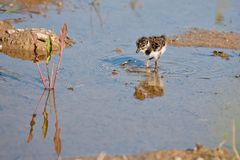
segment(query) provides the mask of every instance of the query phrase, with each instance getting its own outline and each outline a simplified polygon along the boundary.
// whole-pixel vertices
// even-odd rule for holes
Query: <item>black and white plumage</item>
[[[158,65],[158,61],[160,57],[166,50],[167,43],[166,38],[166,36],[162,35],[161,36],[157,36],[143,37],[139,38],[136,42],[136,44],[137,48],[136,53],[141,52],[145,53],[148,57],[146,63],[146,67],[149,67],[150,60],[153,59],[155,60],[155,69],[157,69]]]

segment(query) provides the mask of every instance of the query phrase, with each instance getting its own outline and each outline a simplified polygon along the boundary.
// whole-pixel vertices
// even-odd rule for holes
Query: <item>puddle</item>
[[[29,17],[29,12],[13,13],[2,13],[2,18],[7,19],[21,18],[26,21],[13,25],[17,28],[47,28],[57,33],[64,22],[68,25],[68,35],[76,41],[75,46],[64,49],[60,71],[54,95],[52,92],[46,104],[47,90],[36,110],[43,89],[36,67],[29,61],[23,61],[0,53],[0,136],[0,159],[52,159],[78,156],[97,155],[102,152],[110,154],[134,154],[156,150],[193,148],[196,143],[201,143],[208,147],[215,147],[223,140],[227,141],[225,146],[230,149],[231,129],[232,118],[236,120],[237,133],[240,133],[239,118],[240,95],[239,66],[240,62],[237,50],[213,48],[181,47],[168,46],[166,52],[160,59],[158,72],[154,72],[154,66],[152,62],[149,70],[145,69],[145,56],[141,54],[135,54],[136,49],[135,42],[140,36],[159,35],[176,35],[184,32],[193,27],[197,27],[209,30],[215,29],[220,31],[240,33],[239,25],[239,8],[240,2],[229,0],[227,9],[215,11],[220,2],[210,3],[206,0],[193,2],[188,0],[184,3],[177,1],[168,2],[164,1],[143,0],[135,1],[125,0],[117,2],[113,1],[101,1],[95,5],[90,1],[82,1],[72,0],[67,3],[63,2],[64,7],[58,12],[53,4],[49,6],[44,16],[32,13]],[[229,61],[217,56],[212,56],[214,51],[221,51],[229,55]],[[57,65],[57,58],[53,56],[52,61]],[[199,14],[202,10],[206,11]]]

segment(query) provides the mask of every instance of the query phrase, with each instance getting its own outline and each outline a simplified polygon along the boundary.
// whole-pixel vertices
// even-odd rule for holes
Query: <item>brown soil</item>
[[[194,46],[199,47],[218,48],[223,48],[236,49],[236,50],[240,49],[240,35],[239,33],[229,32],[221,32],[214,30],[209,30],[201,29],[193,28],[195,29],[190,29],[190,30],[182,34],[177,35],[172,37],[168,37],[168,44],[173,46],[182,47]]]
[[[210,149],[205,147],[201,145],[197,145],[194,149],[184,150],[174,150],[158,151],[152,152],[136,155],[131,155],[125,156],[127,155],[117,156],[112,156],[101,153],[100,155],[93,157],[79,157],[67,158],[63,158],[61,159],[68,160],[236,160],[238,159],[231,154],[225,149],[223,148]]]

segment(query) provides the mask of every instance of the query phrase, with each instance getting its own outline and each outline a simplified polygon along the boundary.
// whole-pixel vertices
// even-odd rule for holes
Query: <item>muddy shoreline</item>
[[[65,160],[161,160],[210,160],[214,160],[212,159],[220,160],[224,160],[222,159],[229,160],[233,160],[237,158],[235,157],[224,148],[218,147],[216,149],[212,149],[205,147],[201,145],[196,145],[196,147],[192,149],[184,150],[170,150],[150,152],[142,154],[136,155],[130,155],[114,156],[108,155],[104,153],[100,153],[98,156],[88,157],[82,157],[62,158]]]

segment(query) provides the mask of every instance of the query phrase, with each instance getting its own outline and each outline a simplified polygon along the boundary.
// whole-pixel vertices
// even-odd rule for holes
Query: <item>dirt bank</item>
[[[168,44],[173,46],[182,47],[194,46],[198,47],[217,48],[224,48],[240,50],[240,35],[239,33],[229,32],[221,32],[214,30],[209,30],[194,28],[182,34],[177,35],[170,37],[168,37]]]

